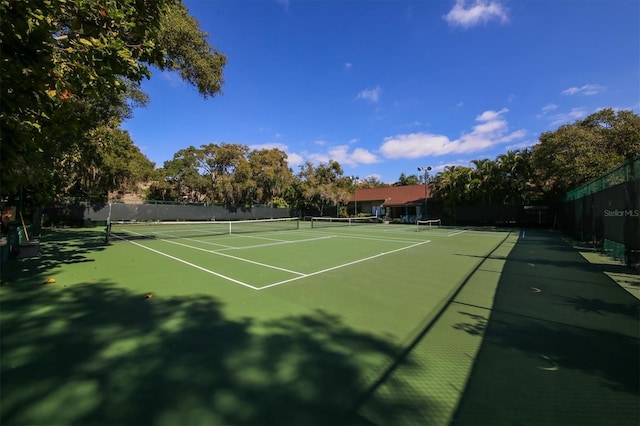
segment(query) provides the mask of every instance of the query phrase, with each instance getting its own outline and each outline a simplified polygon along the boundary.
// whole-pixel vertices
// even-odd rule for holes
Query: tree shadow
[[[3,286],[0,290],[1,309],[0,424],[125,424],[148,425],[199,424],[279,424],[363,424],[368,422],[356,414],[352,402],[365,390],[368,380],[366,367],[372,358],[387,359],[396,356],[401,349],[384,340],[348,327],[339,317],[320,310],[264,322],[250,318],[230,319],[225,316],[223,303],[211,296],[156,297],[147,298],[109,282],[64,286],[40,285]],[[392,413],[402,407],[381,400],[379,409]]]
[[[1,274],[3,282],[19,280],[47,273],[60,266],[95,261],[88,256],[89,253],[103,251],[107,247],[104,243],[105,231],[98,228],[86,229],[61,229],[44,229],[38,239],[41,243],[40,256],[21,259],[10,259],[2,267]]]
[[[564,249],[558,235],[539,232],[518,241],[507,258],[498,285],[488,321],[481,316],[466,314],[470,320],[453,325],[453,329],[476,335],[484,332],[483,341],[462,399],[454,417],[453,424],[593,424],[637,424],[640,408],[637,403],[640,390],[640,322],[638,301],[595,267],[587,262],[573,249]],[[532,292],[532,284],[541,286]]]
[[[480,315],[465,314],[471,318],[469,322],[455,324],[453,328],[475,335],[481,332],[486,332],[486,338],[488,343],[520,351],[530,358],[540,361],[542,353],[561,368],[576,369],[583,372],[596,374],[604,379],[604,386],[636,395],[640,392],[640,366],[637,362],[640,358],[640,349],[637,338],[542,320],[507,312],[494,310],[489,321]],[[499,361],[508,364],[509,361],[503,358]]]
[[[483,334],[487,326],[488,322],[486,318],[480,315],[468,313],[469,312],[458,311],[459,314],[464,315],[469,317],[472,322],[467,322],[457,323],[453,325],[453,329],[464,331],[471,335],[475,336],[479,336]]]
[[[622,315],[634,318],[640,318],[640,304],[634,303],[627,304],[621,303],[611,303],[598,298],[588,298],[580,296],[574,296],[570,297],[563,297],[562,304],[573,307],[576,311],[585,312],[590,312],[602,315],[611,314]]]

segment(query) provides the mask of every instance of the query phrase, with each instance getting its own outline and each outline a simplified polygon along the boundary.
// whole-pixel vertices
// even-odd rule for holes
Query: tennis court
[[[465,388],[484,334],[456,328],[473,314],[476,319],[487,317],[505,261],[521,237],[520,231],[391,225],[366,220],[356,223],[280,221],[257,224],[224,223],[162,224],[112,223],[110,244],[105,245],[101,228],[46,230],[42,237],[42,257],[17,261],[11,271],[3,271],[0,317],[2,321],[2,424],[77,424],[412,424],[418,419],[429,419],[425,424],[450,424]],[[464,313],[450,307],[452,303],[465,303]],[[54,284],[42,283],[54,277]]]
[[[198,223],[114,224],[116,241],[129,242],[156,255],[162,256],[209,274],[219,279],[255,290],[262,290],[302,280],[366,262],[383,261],[383,257],[410,250],[431,242],[422,236],[403,233],[391,233],[391,229],[376,230],[377,225],[370,225],[364,229],[361,223],[356,230],[349,232],[335,232],[336,227],[342,227],[343,223],[335,221],[326,224],[314,222],[315,228],[307,231],[299,230],[298,220],[278,220]],[[349,221],[343,225],[350,227]]]

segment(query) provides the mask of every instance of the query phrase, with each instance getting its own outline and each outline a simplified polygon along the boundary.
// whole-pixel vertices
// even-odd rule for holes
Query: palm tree
[[[501,193],[502,203],[507,204],[520,204],[524,202],[528,199],[531,191],[531,184],[532,178],[530,158],[531,154],[529,150],[511,150],[506,153],[498,156],[496,162],[500,171],[501,179]]]
[[[472,187],[475,196],[474,198],[484,205],[491,205],[494,198],[495,185],[494,187],[496,167],[496,163],[489,159],[482,159],[480,160],[472,160],[470,163],[475,167],[472,172],[473,176]]]

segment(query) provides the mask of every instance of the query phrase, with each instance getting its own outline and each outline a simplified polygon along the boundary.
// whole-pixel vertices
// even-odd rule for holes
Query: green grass
[[[413,226],[383,225],[311,230],[304,222],[297,231],[214,236],[185,239],[135,239],[103,245],[102,229],[64,229],[43,231],[41,258],[14,260],[4,265],[0,301],[2,391],[0,424],[369,424],[375,417],[368,414],[372,401],[364,401],[384,373],[420,335],[484,258],[504,241],[508,232],[464,232],[443,228],[417,232]],[[375,398],[375,412],[384,412],[387,419],[400,418],[409,404],[401,398]],[[414,405],[429,406],[430,400],[413,401]],[[41,284],[49,277],[56,278],[56,284]],[[461,391],[450,396],[454,404]],[[411,386],[406,377],[400,386]]]

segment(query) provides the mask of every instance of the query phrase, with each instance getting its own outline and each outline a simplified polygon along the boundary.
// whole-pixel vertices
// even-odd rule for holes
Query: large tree
[[[172,160],[164,163],[164,167],[158,170],[149,191],[148,198],[174,201],[209,202],[240,206],[248,206],[258,203],[271,205],[275,204],[282,205],[292,183],[293,175],[288,166],[286,153],[278,149],[270,149],[250,150],[247,145],[222,143],[221,144],[209,143],[196,148],[192,146],[177,152]]]
[[[206,189],[208,185],[208,180],[199,173],[201,155],[199,150],[193,146],[189,146],[188,148],[182,149],[175,153],[172,160],[165,161],[163,167],[155,172],[155,178],[149,189],[148,198],[158,200],[181,202],[200,202],[207,201],[206,196]]]
[[[533,149],[532,162],[538,183],[548,199],[556,199],[572,189],[604,173],[627,159],[640,155],[640,116],[629,111],[615,111],[611,109],[604,109],[572,124],[562,126],[556,130],[543,133],[539,139],[539,143]]]
[[[369,176],[356,183],[358,189],[366,189],[386,187],[390,185],[380,181],[377,177],[373,176]]]
[[[43,192],[43,197],[53,196],[60,188],[48,181],[60,166],[65,168],[70,155],[78,162],[91,153],[93,130],[105,126],[115,129],[130,112],[130,100],[137,97],[137,87],[142,80],[151,76],[150,66],[177,71],[184,79],[197,86],[203,96],[213,96],[221,92],[222,71],[226,58],[206,42],[206,35],[178,0],[5,0],[0,3],[0,43],[2,48],[0,110],[2,142],[0,149],[0,165],[3,171],[2,198],[6,197],[22,187],[37,186],[46,187],[54,193]]]
[[[340,164],[336,160],[331,160],[327,163],[321,163],[315,167],[310,161],[301,166],[301,170],[298,174],[300,195],[304,201],[303,204],[317,209],[322,216],[326,206],[335,206],[348,202],[353,184],[351,178],[343,176],[343,170]]]
[[[285,194],[293,179],[293,174],[287,163],[287,154],[283,151],[274,147],[273,149],[266,149],[254,150],[249,153],[248,158],[249,164],[251,168],[251,181],[254,185],[251,192],[251,204],[258,203],[273,205],[275,200],[280,200],[284,198]]]

